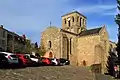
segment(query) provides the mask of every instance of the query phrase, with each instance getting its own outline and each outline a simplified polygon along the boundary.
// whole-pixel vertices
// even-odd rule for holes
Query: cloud
[[[81,13],[92,14],[90,13],[95,13],[105,15],[113,15],[117,13],[116,10],[116,5],[91,5],[87,6],[80,6],[82,7],[75,9],[81,12]]]

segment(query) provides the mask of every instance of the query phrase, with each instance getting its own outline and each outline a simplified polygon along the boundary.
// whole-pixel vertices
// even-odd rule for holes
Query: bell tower
[[[70,32],[78,34],[83,31],[86,30],[86,17],[78,12],[76,11],[69,13],[62,16],[62,29]]]

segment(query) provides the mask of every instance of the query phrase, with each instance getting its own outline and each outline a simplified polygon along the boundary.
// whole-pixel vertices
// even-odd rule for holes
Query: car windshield
[[[32,55],[30,55],[30,58],[38,58],[36,56]]]

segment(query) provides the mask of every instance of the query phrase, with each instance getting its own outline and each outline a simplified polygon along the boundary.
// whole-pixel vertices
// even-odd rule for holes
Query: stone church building
[[[44,47],[45,51],[47,51],[51,52],[50,57],[52,53],[52,57],[61,58],[65,58],[69,60],[71,65],[84,66],[90,66],[94,64],[100,64],[101,66],[101,72],[106,72],[107,58],[109,54],[108,55],[109,46],[109,42],[108,33],[104,24],[103,26],[97,28],[91,29],[88,30],[86,25],[87,19],[84,15],[76,11],[73,12],[71,12],[62,16],[62,27],[61,29],[53,26],[48,27],[43,33],[42,31],[41,42],[41,47]]]

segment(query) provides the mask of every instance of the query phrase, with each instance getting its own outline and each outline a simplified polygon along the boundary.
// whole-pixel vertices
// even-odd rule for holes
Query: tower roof
[[[83,16],[85,19],[86,17],[85,16],[77,11],[73,11],[73,12],[68,13],[60,17],[63,17],[71,14],[76,13]]]

